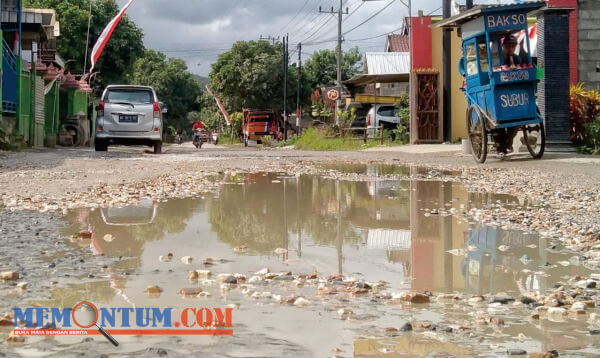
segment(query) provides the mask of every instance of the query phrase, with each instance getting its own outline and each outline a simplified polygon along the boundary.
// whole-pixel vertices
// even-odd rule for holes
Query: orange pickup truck
[[[266,136],[270,136],[274,139],[278,139],[279,131],[280,115],[272,110],[265,110],[243,109],[243,116],[242,129],[244,140],[244,145],[248,146],[249,141],[255,141],[257,144],[261,142],[261,137]]]

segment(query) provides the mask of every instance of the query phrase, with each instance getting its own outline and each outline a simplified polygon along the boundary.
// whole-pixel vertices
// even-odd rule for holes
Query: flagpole
[[[92,1],[90,0],[90,6],[89,11],[88,24],[86,42],[85,55],[83,71],[83,75],[85,76],[87,69],[87,61],[89,45],[89,38],[91,21],[92,5]]]

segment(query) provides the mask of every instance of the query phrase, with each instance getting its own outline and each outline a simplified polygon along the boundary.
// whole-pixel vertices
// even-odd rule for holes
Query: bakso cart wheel
[[[484,163],[486,159],[488,149],[487,132],[485,124],[485,119],[479,108],[472,104],[467,111],[467,128],[472,150],[472,154],[475,160],[479,163]]]
[[[546,140],[545,135],[545,130],[543,122],[538,124],[530,125],[526,125],[522,127],[522,129],[526,146],[529,152],[534,159],[539,159],[543,156],[545,149],[545,144]]]

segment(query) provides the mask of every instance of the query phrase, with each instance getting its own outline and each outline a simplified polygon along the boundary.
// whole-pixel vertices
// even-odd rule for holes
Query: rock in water
[[[197,271],[196,270],[192,270],[188,272],[188,279],[193,280],[199,279],[198,278],[199,276]]]
[[[233,276],[230,276],[224,280],[224,283],[231,284],[237,284],[238,282],[237,278]]]
[[[521,349],[508,349],[507,352],[508,355],[525,355],[528,353],[525,350]]]
[[[151,294],[157,294],[162,292],[162,290],[159,286],[153,285],[155,286],[147,286],[146,291],[146,293]]]
[[[202,288],[198,287],[192,287],[190,288],[183,288],[180,290],[180,294],[183,296],[196,296],[202,292]]]
[[[77,236],[80,238],[86,239],[90,239],[92,238],[92,234],[91,232],[86,230],[83,230],[79,232]]]
[[[527,305],[528,304],[530,304],[535,302],[537,301],[533,298],[528,296],[523,296],[520,298],[520,302]]]
[[[492,298],[491,302],[494,303],[508,304],[509,302],[513,302],[516,300],[512,297],[508,296],[496,296]]]
[[[410,322],[408,322],[404,324],[400,329],[400,331],[401,331],[405,332],[412,331],[412,326]]]
[[[3,271],[5,272],[0,272],[0,279],[5,280],[15,280],[19,279],[19,273],[14,271]]]
[[[207,279],[211,277],[212,273],[210,270],[196,270],[197,273],[199,278]]]
[[[301,307],[303,307],[309,305],[311,302],[307,300],[302,297],[298,297],[294,302],[294,306]]]
[[[275,254],[279,255],[283,255],[287,253],[289,251],[283,248],[278,248],[274,250]]]
[[[565,317],[567,316],[567,312],[564,308],[558,307],[549,307],[547,312],[547,316],[548,320],[555,322],[560,322],[565,321]]]
[[[255,273],[255,275],[261,276],[262,275],[266,275],[264,274],[270,273],[270,272],[269,268],[264,268],[260,270]]]
[[[421,293],[410,293],[402,295],[401,299],[404,301],[417,304],[424,303],[429,303],[430,301],[429,296],[426,295]]]

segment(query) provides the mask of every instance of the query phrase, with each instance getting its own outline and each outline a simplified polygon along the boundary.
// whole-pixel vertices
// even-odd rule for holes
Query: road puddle
[[[120,336],[121,347],[115,349],[99,337],[82,343],[82,337],[31,338],[17,350],[24,355],[63,351],[97,351],[141,354],[151,346],[175,356],[198,352],[234,356],[340,356],[344,357],[421,356],[505,356],[510,349],[537,352],[556,350],[563,356],[598,356],[598,336],[591,335],[588,317],[598,311],[590,307],[580,318],[569,315],[559,319],[542,311],[537,319],[531,302],[520,302],[525,294],[545,294],[576,276],[588,277],[591,273],[579,265],[578,256],[534,233],[483,225],[463,214],[475,208],[509,207],[521,210],[536,210],[525,201],[511,196],[466,192],[460,184],[447,181],[407,181],[395,180],[345,181],[310,175],[292,176],[274,173],[226,175],[219,193],[201,198],[154,202],[146,198],[136,205],[119,208],[73,210],[66,215],[68,236],[86,229],[93,234],[90,240],[74,240],[69,244],[84,246],[105,259],[104,276],[50,290],[53,299],[29,303],[54,307],[71,307],[83,300],[94,302],[98,307],[173,307],[175,311],[188,307],[233,307],[234,335],[217,337],[180,336],[176,337]],[[401,292],[423,292],[430,303],[405,302]],[[181,288],[201,288],[202,296],[181,297]],[[385,174],[406,174],[404,168],[376,167]],[[152,296],[146,293],[147,286],[159,286],[163,292]],[[597,301],[597,291],[584,289],[581,293]],[[239,276],[226,276],[229,283],[220,283],[219,273]],[[363,170],[341,167],[336,170]]]

